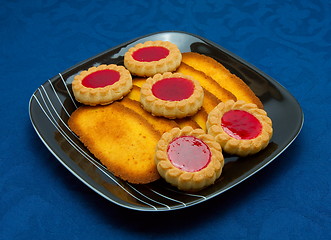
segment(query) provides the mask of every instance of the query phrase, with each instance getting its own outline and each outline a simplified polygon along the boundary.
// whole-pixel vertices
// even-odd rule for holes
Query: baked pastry
[[[167,118],[156,117],[145,111],[141,106],[140,102],[135,100],[133,100],[127,97],[124,98],[124,99],[120,101],[120,105],[121,104],[130,109],[134,111],[149,122],[155,130],[162,134],[167,131],[175,127],[178,127],[178,124],[173,120],[165,119]]]
[[[84,104],[93,106],[98,105],[105,105],[111,103],[116,100],[120,99],[127,94],[128,94],[132,87],[132,78],[130,72],[122,66],[120,66],[113,64],[107,65],[103,64],[96,67],[92,67],[79,73],[79,74],[75,76],[72,85],[72,89],[76,100]]]
[[[195,69],[192,67],[182,62],[175,72],[177,72],[194,77],[201,85],[204,88],[205,92],[207,91],[212,94],[221,101],[224,102],[228,100],[237,100],[237,99],[232,93],[221,86],[213,79],[211,77],[200,71]]]
[[[263,108],[263,104],[250,88],[244,81],[234,74],[233,74],[220,63],[214,59],[208,56],[201,54],[193,52],[182,53],[182,62],[192,67],[197,70],[202,72],[216,81],[219,85],[232,93],[238,100],[242,100],[248,103],[252,103],[256,104],[259,108]]]
[[[230,154],[234,154],[240,156],[245,156],[254,154],[265,148],[268,144],[273,134],[272,121],[267,115],[266,111],[257,107],[255,104],[245,102],[241,100],[237,101],[230,100],[225,103],[221,102],[209,113],[206,125],[208,130],[208,133],[214,136],[216,140],[221,146],[224,151]]]
[[[203,90],[198,81],[189,76],[178,73],[173,73],[167,72],[163,74],[157,74],[152,77],[148,78],[141,88],[141,92],[140,101],[144,109],[155,116],[161,116],[172,119],[177,118],[181,118],[193,115],[200,109],[203,103],[204,94]]]
[[[170,42],[166,41],[146,41],[148,42],[138,44],[131,48],[125,53],[124,58],[124,65],[133,75],[145,77],[149,77],[154,75],[158,73],[171,72],[175,70],[180,65],[182,57],[180,51],[176,45]]]
[[[103,106],[82,106],[73,112],[69,119],[68,123],[71,130],[78,136],[80,140],[101,163],[106,166],[108,170],[118,177],[131,183],[140,184],[144,184],[152,182],[160,178],[156,166],[154,159],[155,151],[155,147],[161,136],[161,134],[153,128],[149,122],[131,109],[127,108],[118,101],[109,105]]]
[[[214,183],[216,179],[220,176],[224,165],[224,159],[220,145],[215,140],[211,135],[207,134],[202,129],[194,129],[188,126],[181,129],[175,128],[163,134],[157,145],[156,149],[155,160],[157,167],[159,173],[167,182],[181,190],[192,192],[200,190]]]

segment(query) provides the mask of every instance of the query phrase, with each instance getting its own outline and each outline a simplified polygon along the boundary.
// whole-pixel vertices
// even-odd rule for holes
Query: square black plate
[[[96,192],[110,201],[121,206],[131,209],[143,211],[163,211],[180,209],[201,203],[224,192],[248,178],[271,162],[293,142],[301,130],[303,123],[303,112],[295,98],[282,86],[276,81],[240,58],[207,39],[189,33],[173,31],[169,32],[160,32],[141,37],[117,46],[74,66],[45,82],[32,95],[29,104],[29,112],[31,121],[38,135],[49,150],[71,173]],[[254,156],[242,158],[225,155],[225,164],[221,177],[211,186],[194,194],[185,193],[177,190],[166,183],[162,179],[150,184],[140,185],[131,184],[117,178],[104,167],[84,146],[69,128],[67,122],[70,115],[79,105],[74,99],[71,89],[71,83],[75,75],[81,71],[102,64],[114,64],[123,65],[123,55],[131,47],[140,42],[144,42],[149,40],[159,40],[170,41],[177,45],[182,52],[198,52],[214,58],[246,82],[260,99],[273,122],[274,134],[268,147]]]

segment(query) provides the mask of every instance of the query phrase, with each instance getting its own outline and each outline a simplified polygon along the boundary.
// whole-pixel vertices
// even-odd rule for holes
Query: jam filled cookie
[[[224,151],[230,154],[234,154],[240,156],[245,156],[257,153],[268,145],[273,133],[272,122],[265,111],[259,108],[254,104],[245,102],[241,100],[235,102],[230,100],[225,103],[221,102],[209,113],[206,125],[208,130],[208,133],[214,136],[216,140],[221,146]]]
[[[125,53],[124,60],[124,65],[133,75],[145,77],[149,77],[154,75],[157,73],[171,72],[176,70],[176,68],[180,65],[182,58],[181,52],[176,45],[170,42],[166,41],[146,41],[148,42],[138,44],[131,48]]]
[[[155,160],[157,167],[159,173],[167,182],[181,190],[192,192],[200,190],[214,183],[216,179],[220,176],[224,165],[224,159],[220,145],[215,140],[211,135],[207,134],[201,129],[195,129],[187,126],[182,129],[174,128],[168,132],[164,133],[158,143],[156,149]]]
[[[202,88],[198,81],[189,76],[184,75],[180,73],[172,73],[168,72],[163,74],[157,74],[152,77],[148,78],[141,88],[140,102],[141,102],[144,109],[155,116],[161,116],[172,119],[177,118],[181,118],[194,115],[201,107],[203,103],[204,93]]]
[[[76,75],[72,83],[72,89],[76,100],[84,104],[93,106],[98,105],[105,105],[120,99],[127,94],[128,94],[132,87],[132,77],[129,71],[122,66],[112,64],[110,65],[100,65],[97,67],[92,67],[87,70],[82,71],[80,74]]]

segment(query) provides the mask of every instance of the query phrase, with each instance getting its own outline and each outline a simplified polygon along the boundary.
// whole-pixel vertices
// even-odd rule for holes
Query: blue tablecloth
[[[60,1],[56,0],[42,1],[2,1],[0,9],[1,122],[0,163],[0,239],[193,239],[331,239],[330,138],[331,4],[324,0],[268,1],[249,0],[245,1],[205,1],[201,0],[187,1]],[[29,119],[28,105],[31,94],[47,80],[68,68],[103,51],[134,38],[151,33],[166,30],[179,30],[199,35],[220,45],[254,65],[286,87],[299,102],[305,115],[305,121],[302,131],[292,145],[272,163],[252,177],[221,195],[201,204],[177,211],[163,212],[142,212],[125,209],[107,201],[82,183],[61,165],[47,149],[35,132]]]

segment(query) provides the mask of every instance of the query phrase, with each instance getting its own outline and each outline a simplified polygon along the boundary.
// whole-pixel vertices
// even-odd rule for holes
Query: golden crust
[[[154,116],[144,110],[141,106],[140,102],[129,98],[125,98],[119,102],[121,103],[121,104],[130,109],[134,111],[149,122],[155,130],[162,134],[167,131],[175,127],[178,127],[178,125],[174,120],[170,120],[165,118],[159,117]]]
[[[177,72],[194,77],[201,85],[204,89],[212,94],[221,101],[224,102],[228,100],[237,100],[237,98],[229,91],[220,86],[216,81],[201,71],[197,70],[194,68],[182,62],[178,69],[175,71]]]
[[[174,128],[168,132],[164,133],[158,143],[156,149],[155,160],[159,174],[169,183],[174,186],[181,190],[186,191],[192,192],[200,190],[208,186],[213,184],[217,178],[221,175],[222,169],[224,165],[224,159],[220,145],[219,145],[211,135],[207,134],[201,129],[194,129],[191,127],[187,126],[182,129]],[[209,147],[211,154],[211,159],[208,165],[204,168],[198,171],[194,172],[187,172],[180,169],[174,166],[171,162],[168,157],[167,150],[170,143],[176,138],[181,136],[193,136],[201,140]]]
[[[124,65],[133,75],[145,77],[149,77],[154,75],[158,73],[170,72],[175,71],[178,66],[180,65],[182,58],[181,52],[176,45],[170,42],[166,41],[146,41],[148,42],[138,44],[131,48],[125,53],[124,58]],[[133,53],[139,49],[147,47],[153,47],[151,46],[163,47],[169,49],[169,55],[166,57],[157,61],[145,62],[138,61],[133,58]]]
[[[119,102],[115,102],[106,106],[82,106],[73,112],[68,122],[70,129],[79,136],[80,141],[87,147],[92,154],[116,176],[131,183],[140,184],[145,184],[156,180],[160,178],[156,166],[154,159],[155,151],[155,146],[160,138],[161,134],[154,129],[146,120],[137,113],[127,108]]]
[[[205,55],[193,52],[187,52],[182,54],[182,62],[192,67],[197,70],[202,72],[213,79],[222,87],[229,91],[239,100],[243,100],[248,103],[252,103],[256,104],[259,108],[263,109],[263,105],[260,100],[249,87],[244,81],[234,74],[233,74],[226,68],[222,64],[218,62],[214,59]]]
[[[273,133],[272,122],[265,111],[259,108],[254,104],[245,102],[241,100],[237,101],[230,100],[224,103],[222,102],[219,104],[209,113],[206,125],[208,130],[208,133],[215,137],[216,141],[220,144],[224,152],[241,156],[245,156],[249,155],[254,154],[265,148],[268,144],[271,138]],[[256,138],[250,139],[246,139],[242,140],[236,139],[227,134],[223,129],[221,125],[221,119],[224,114],[231,110],[242,110],[247,112],[251,114],[258,119],[262,126],[261,132]]]
[[[92,67],[79,73],[79,74],[75,76],[72,85],[72,89],[76,100],[84,104],[93,106],[98,105],[106,105],[112,103],[113,101],[121,99],[124,96],[129,93],[132,87],[132,78],[130,72],[122,66],[119,66],[114,64],[106,65],[104,64],[97,67]],[[102,70],[106,70],[106,69],[118,71],[120,75],[120,79],[112,85],[108,85],[104,87],[92,88],[87,87],[82,84],[83,79],[90,74]]]
[[[141,88],[140,102],[141,102],[144,109],[150,113],[155,116],[161,116],[172,119],[185,117],[194,115],[201,107],[203,103],[204,93],[202,88],[198,81],[197,81],[190,76],[184,75],[180,73],[173,73],[167,72],[163,74],[157,74],[152,77],[148,78]],[[194,91],[192,95],[188,98],[180,101],[168,101],[160,99],[154,96],[152,92],[152,87],[155,83],[166,78],[184,78],[190,80],[194,85]]]

